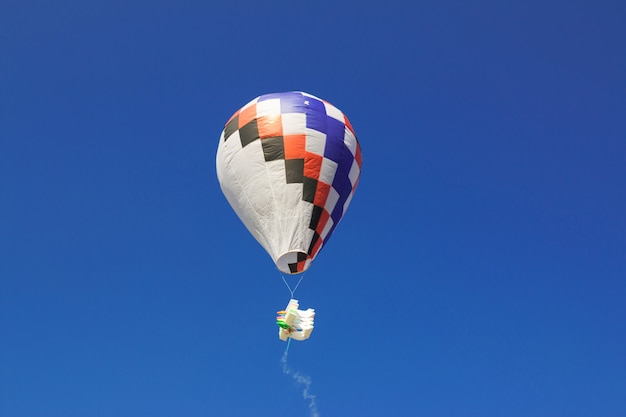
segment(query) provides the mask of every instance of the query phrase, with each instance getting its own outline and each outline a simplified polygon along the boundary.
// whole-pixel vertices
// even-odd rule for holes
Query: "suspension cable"
[[[281,277],[284,283],[287,287],[290,292],[292,300],[294,298],[294,294],[298,287],[302,281],[304,277],[304,274],[302,274],[299,280],[293,290],[291,288],[282,274],[280,274]]]

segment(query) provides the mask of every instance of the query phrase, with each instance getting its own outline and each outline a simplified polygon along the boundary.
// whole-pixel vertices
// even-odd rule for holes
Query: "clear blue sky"
[[[361,182],[346,216],[296,292],[303,306],[317,309],[316,326],[310,341],[290,344],[289,365],[310,377],[320,416],[569,416],[626,416],[626,4],[622,1],[269,1],[51,1],[3,0],[0,4],[0,413],[1,417],[198,416],[310,416],[300,388],[280,370],[285,343],[278,341],[274,315],[290,297],[269,257],[243,227],[221,193],[215,174],[215,152],[222,127],[232,113],[256,95],[300,89],[330,101],[348,115],[359,137],[364,158]]]

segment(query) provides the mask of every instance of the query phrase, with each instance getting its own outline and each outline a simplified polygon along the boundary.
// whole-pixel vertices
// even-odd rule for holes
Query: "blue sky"
[[[271,260],[240,223],[220,191],[215,174],[215,151],[224,122],[244,103],[266,92],[301,90],[326,99],[348,114],[363,149],[363,175],[349,211],[295,293],[303,306],[317,309],[316,326],[310,341],[290,345],[288,364],[310,378],[319,416],[626,416],[626,281],[626,27],[626,4],[620,1],[514,1],[359,2],[55,1],[4,0],[0,6],[0,415],[8,417],[63,416],[312,416],[300,387],[280,367],[285,344],[279,341],[273,313],[285,306],[290,296]]]

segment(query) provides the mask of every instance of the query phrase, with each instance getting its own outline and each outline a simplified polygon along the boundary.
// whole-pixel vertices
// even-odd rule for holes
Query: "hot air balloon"
[[[216,158],[217,175],[221,188],[229,203],[250,232],[271,257],[278,269],[285,274],[297,274],[306,271],[329,239],[347,210],[358,183],[362,164],[361,149],[353,128],[345,115],[337,108],[326,101],[304,92],[283,92],[263,95],[252,100],[235,113],[227,122],[220,138]]]

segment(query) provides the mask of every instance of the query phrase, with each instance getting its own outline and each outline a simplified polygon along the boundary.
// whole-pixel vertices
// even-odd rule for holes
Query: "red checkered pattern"
[[[359,181],[362,162],[361,150],[352,126],[346,116],[339,110],[327,102],[305,93],[282,93],[258,97],[244,106],[229,119],[222,135],[223,145],[232,155],[259,139],[265,164],[283,161],[285,184],[302,183],[302,211],[309,213],[308,231],[305,238],[306,244],[295,251],[290,249],[294,259],[288,262],[290,274],[305,271],[330,237],[348,206]]]

